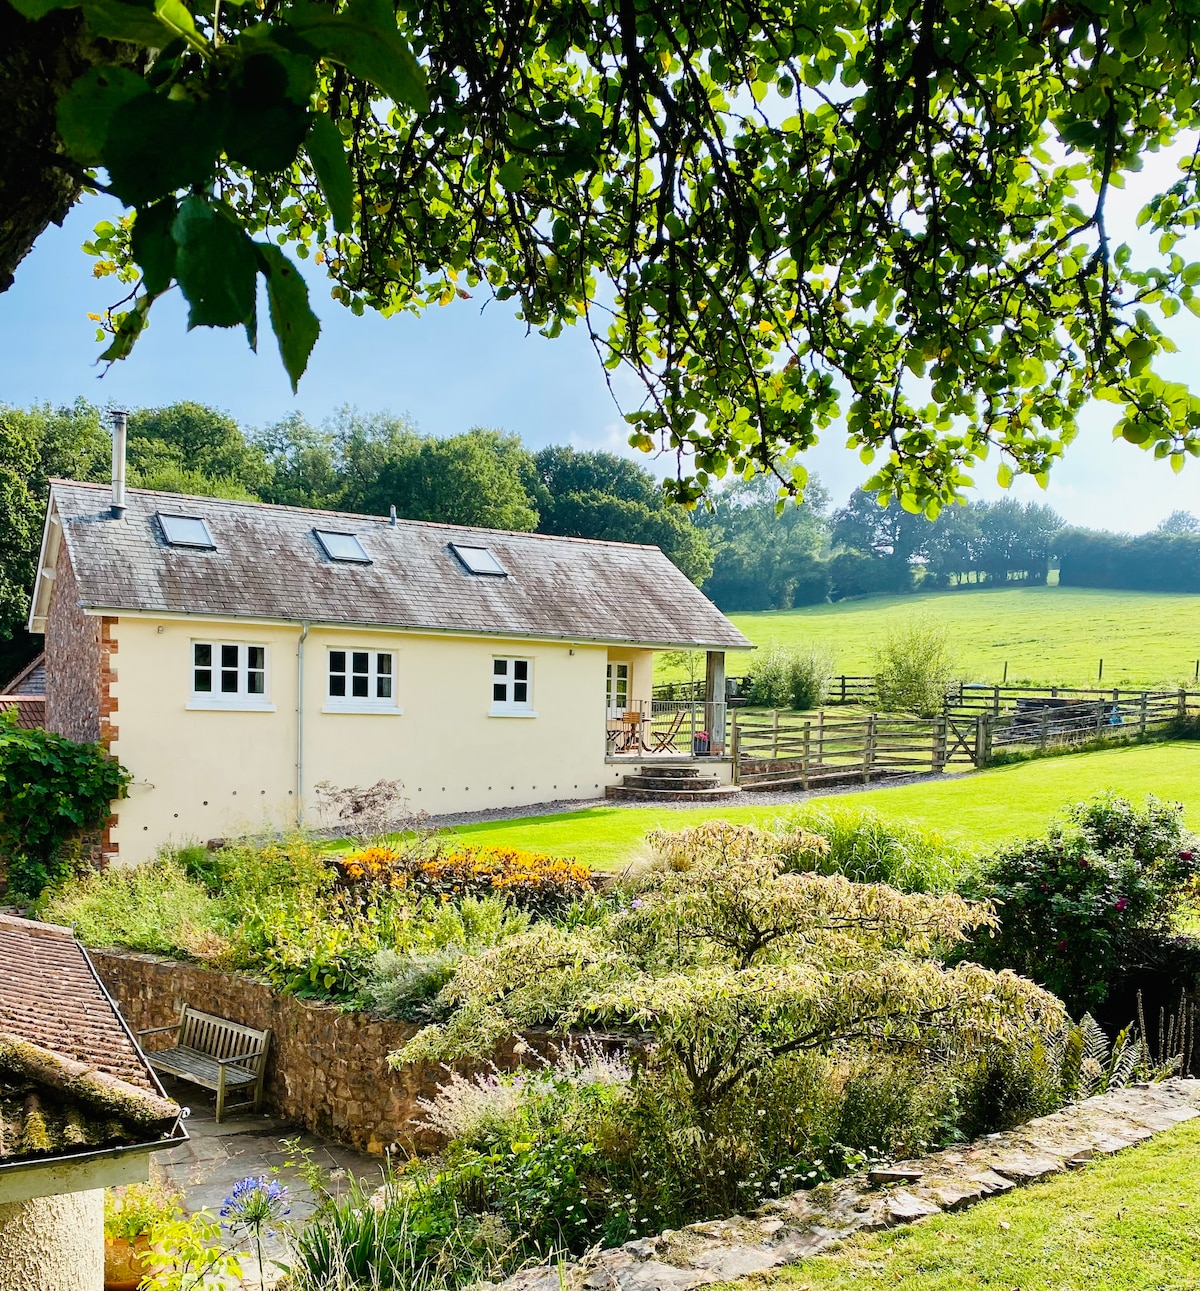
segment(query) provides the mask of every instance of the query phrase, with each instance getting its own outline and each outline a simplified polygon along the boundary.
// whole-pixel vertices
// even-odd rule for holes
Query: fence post
[[[801,781],[802,789],[808,789],[809,773],[810,743],[810,734],[811,724],[810,720],[806,718],[803,728],[803,739]]]
[[[1049,709],[1043,707],[1041,717],[1040,744],[1040,749],[1044,751],[1046,747],[1049,721]]]
[[[772,759],[778,759],[778,741],[779,719],[779,713],[777,709],[772,709]]]
[[[932,769],[934,773],[940,773],[945,769],[947,742],[947,718],[944,714],[934,720],[933,747],[933,762]]]
[[[738,718],[738,711],[733,709],[730,716],[730,744],[732,760],[731,781],[736,786],[740,781],[739,765],[740,761],[740,748]]]
[[[994,692],[993,709],[994,715],[998,716],[1000,711],[1000,687],[996,684],[994,687]]]
[[[1188,693],[1186,688],[1181,687],[1178,692],[1177,709],[1177,715],[1180,721],[1187,719],[1187,705]]]
[[[863,764],[863,782],[868,784],[874,763],[877,715],[873,711],[868,717],[864,741]]]
[[[841,704],[845,705],[847,701],[847,678],[845,674],[842,674],[840,679],[841,681]]]

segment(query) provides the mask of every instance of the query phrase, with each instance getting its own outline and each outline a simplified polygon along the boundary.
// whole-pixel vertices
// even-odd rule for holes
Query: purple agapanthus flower
[[[274,1225],[290,1212],[288,1188],[277,1180],[266,1175],[244,1177],[236,1182],[229,1196],[225,1198],[220,1214],[225,1226],[232,1231],[244,1230],[258,1237],[274,1234]]]

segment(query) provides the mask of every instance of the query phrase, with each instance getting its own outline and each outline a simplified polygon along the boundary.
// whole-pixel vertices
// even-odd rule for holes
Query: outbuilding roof
[[[108,1149],[153,1148],[183,1135],[179,1128],[181,1108],[166,1096],[70,929],[0,914],[0,1169]]]
[[[113,519],[107,486],[56,480],[51,489],[51,520],[59,519],[83,608],[346,624],[490,636],[605,642],[673,648],[749,649],[747,638],[655,547],[473,528],[129,489],[125,517]],[[212,546],[168,542],[171,515],[204,521]],[[354,557],[333,558],[317,531],[356,537],[368,563]],[[45,548],[30,626],[42,632],[49,591]],[[470,548],[490,551],[500,571],[473,572]]]

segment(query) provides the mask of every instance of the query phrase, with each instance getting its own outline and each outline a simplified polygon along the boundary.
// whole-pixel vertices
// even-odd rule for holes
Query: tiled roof
[[[87,1065],[0,1031],[0,1166],[45,1158],[59,1158],[101,1148],[157,1143],[171,1133],[179,1121],[180,1107],[169,1099],[99,1072]]]
[[[16,726],[25,729],[36,729],[45,725],[46,702],[44,696],[18,695],[0,695],[0,710],[15,709],[17,716]]]
[[[0,914],[0,1032],[11,1034],[151,1092],[158,1085],[95,975],[86,954],[69,929]]]
[[[163,1096],[160,1086],[95,975],[85,953],[69,929],[0,915],[0,1167],[73,1155],[99,1148],[156,1144],[173,1132],[179,1120],[180,1107]]]
[[[749,647],[749,642],[656,547],[467,528],[276,506],[130,490],[124,519],[111,519],[107,487],[57,481],[51,487],[84,607],[258,618],[519,637],[721,649]],[[155,517],[159,511],[201,517],[207,525],[216,550],[170,547]],[[373,563],[366,565],[331,562],[313,533],[315,527],[355,534]],[[508,573],[506,577],[471,574],[453,554],[450,544],[487,546]]]
[[[24,696],[45,697],[45,655],[43,651],[3,687],[0,687],[0,696]]]

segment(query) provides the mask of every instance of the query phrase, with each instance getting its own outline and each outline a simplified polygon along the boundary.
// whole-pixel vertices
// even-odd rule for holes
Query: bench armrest
[[[170,1031],[178,1031],[179,1023],[175,1023],[165,1026],[154,1028],[138,1030],[135,1034],[139,1037]]]
[[[266,1049],[264,1046],[249,1052],[215,1060],[219,1066],[224,1066],[238,1063],[242,1063],[249,1059],[256,1058],[265,1055]]]

